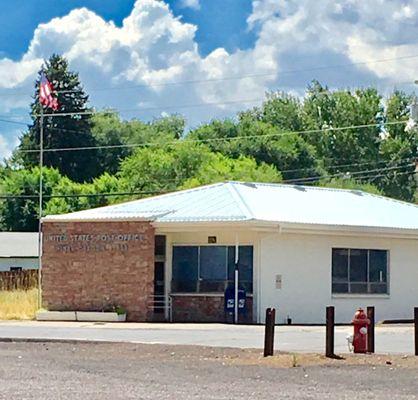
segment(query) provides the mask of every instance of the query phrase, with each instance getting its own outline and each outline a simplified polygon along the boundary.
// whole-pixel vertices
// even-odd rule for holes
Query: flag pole
[[[42,304],[41,288],[42,274],[42,263],[41,258],[42,254],[42,230],[41,221],[43,209],[43,153],[44,119],[44,113],[43,106],[44,105],[40,104],[40,148],[39,167],[40,171],[39,186],[39,206],[38,239],[38,301],[38,308],[41,308]]]
[[[234,277],[234,323],[238,325],[239,319],[239,269],[238,265],[239,259],[239,244],[238,233],[236,236],[235,250]]]

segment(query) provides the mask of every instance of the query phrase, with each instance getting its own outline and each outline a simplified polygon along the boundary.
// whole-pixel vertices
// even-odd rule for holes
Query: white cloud
[[[193,9],[198,10],[201,8],[200,1],[198,0],[181,0],[180,3],[181,7],[186,8],[191,8]]]
[[[323,61],[320,65],[333,64],[330,60],[333,56],[348,63],[369,62],[352,70],[358,78],[362,71],[366,74],[370,72],[376,77],[392,81],[404,81],[412,78],[418,62],[418,58],[405,59],[404,56],[418,54],[418,45],[416,41],[418,26],[415,22],[418,0],[336,0],[323,0],[316,2],[309,0],[253,0],[253,14],[247,19],[250,26],[260,26],[259,40],[265,43],[277,43],[276,48],[283,65],[285,61],[285,53],[291,51],[302,56],[296,57],[305,67],[309,67],[309,57],[320,55]],[[377,63],[371,61],[399,57],[399,60]],[[339,71],[340,81],[344,84],[344,75]],[[388,22],[392,15],[392,21]]]
[[[230,103],[240,99],[262,98],[277,70],[277,62],[271,56],[270,48],[261,43],[249,51],[237,51],[231,54],[220,47],[205,57],[200,56],[195,38],[196,26],[185,22],[174,16],[167,4],[158,0],[138,0],[131,13],[123,22],[122,26],[118,27],[85,8],[76,9],[63,17],[54,19],[37,27],[27,52],[20,61],[0,60],[0,70],[3,64],[13,78],[0,74],[0,88],[24,89],[31,95],[33,81],[43,59],[47,58],[54,52],[62,54],[68,58],[71,68],[80,72],[80,76],[95,107],[111,106],[121,110],[138,110],[121,112],[126,117],[148,118],[159,115],[163,112],[183,112],[192,125],[216,116],[229,115],[241,108],[242,104],[230,104],[227,108],[221,104],[175,109],[175,105],[201,105],[205,103]],[[274,75],[256,79],[218,81],[206,83],[177,85],[172,83],[178,82],[211,79],[220,79],[255,73],[269,73]],[[0,111],[6,111],[6,103],[0,98]],[[102,89],[117,86],[127,89],[110,91]],[[7,111],[14,105],[8,104]],[[140,107],[149,109],[141,112]]]
[[[200,55],[195,37],[197,27],[174,16],[167,4],[159,0],[137,0],[131,13],[119,27],[85,8],[75,9],[67,15],[39,25],[35,31],[29,47],[21,60],[15,61],[0,57],[0,114],[22,109],[30,101],[35,77],[43,59],[47,58],[54,52],[63,54],[69,60],[71,68],[78,71],[95,107],[111,106],[123,111],[125,117],[151,118],[165,113],[180,112],[187,117],[191,125],[216,117],[233,115],[236,111],[254,104],[237,100],[261,99],[266,91],[279,87],[301,93],[308,82],[315,78],[335,86],[346,86],[354,83],[365,84],[378,80],[382,82],[414,80],[418,58],[404,58],[394,62],[364,64],[346,69],[315,70],[316,66],[353,63],[418,54],[418,25],[414,23],[418,0],[324,0],[317,2],[310,0],[253,0],[253,12],[248,18],[248,29],[253,29],[258,38],[252,48],[230,52],[220,47],[204,57]],[[26,96],[4,96],[13,91],[27,93]],[[209,82],[173,84],[177,82],[213,80]],[[228,78],[255,74],[259,76],[240,79]],[[199,2],[188,0],[187,5],[196,6]],[[387,19],[391,14],[394,18],[387,24]],[[302,70],[292,74],[286,70]],[[173,107],[192,104],[193,107]],[[0,145],[0,158],[4,152]],[[126,89],[106,90],[117,87]]]
[[[0,134],[0,163],[2,162],[4,158],[6,158],[10,157],[14,149],[17,145],[18,143],[18,139],[19,131],[10,132],[7,136],[3,134]]]

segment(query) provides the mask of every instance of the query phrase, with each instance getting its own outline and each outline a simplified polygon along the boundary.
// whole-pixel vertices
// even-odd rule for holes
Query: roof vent
[[[248,182],[244,182],[246,183],[241,183],[244,185],[251,188],[256,189],[257,189],[257,185],[254,183]]]
[[[307,191],[306,187],[297,185],[294,185],[293,188],[297,190],[305,192]]]
[[[350,190],[351,193],[356,195],[359,196],[363,196],[364,193],[362,191],[358,190]]]

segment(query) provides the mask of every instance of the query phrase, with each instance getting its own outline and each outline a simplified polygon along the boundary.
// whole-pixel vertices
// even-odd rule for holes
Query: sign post
[[[239,255],[239,251],[238,236],[236,236],[235,255],[235,260],[234,281],[235,285],[234,296],[234,323],[237,324],[239,319],[239,303],[238,305],[239,299],[239,271],[238,267]]]

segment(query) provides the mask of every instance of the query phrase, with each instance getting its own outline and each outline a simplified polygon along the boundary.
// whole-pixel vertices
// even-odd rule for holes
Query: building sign
[[[126,252],[132,244],[146,243],[146,236],[142,234],[122,234],[118,233],[116,234],[49,234],[45,236],[44,241],[47,242],[53,242],[56,251],[65,253],[86,252],[121,251]]]

